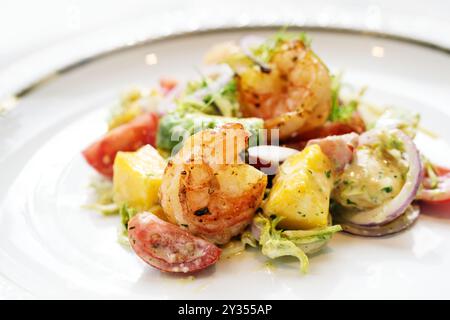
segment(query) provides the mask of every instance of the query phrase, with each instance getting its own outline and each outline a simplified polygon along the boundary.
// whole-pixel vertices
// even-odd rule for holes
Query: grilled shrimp
[[[255,64],[248,64],[244,67],[234,68],[238,75],[238,94],[242,112],[245,117],[263,117],[267,129],[279,129],[280,139],[284,139],[316,128],[324,124],[328,117],[331,107],[331,79],[327,68],[308,46],[300,39],[288,40],[279,40],[271,51],[267,66],[258,68]]]
[[[161,205],[170,222],[177,224],[194,235],[218,244],[225,244],[233,237],[242,232],[250,223],[256,210],[262,201],[267,182],[267,175],[245,163],[239,158],[239,154],[246,149],[248,142],[248,134],[241,124],[227,124],[217,130],[206,129],[192,136],[185,142],[182,148],[168,164],[164,174],[160,191]]]

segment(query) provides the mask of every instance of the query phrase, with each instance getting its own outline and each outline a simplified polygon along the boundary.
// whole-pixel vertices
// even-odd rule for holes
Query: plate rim
[[[39,76],[32,77],[27,81],[20,81],[18,85],[5,94],[0,91],[0,116],[4,116],[16,107],[20,100],[52,81],[65,74],[99,60],[159,42],[192,36],[236,31],[241,30],[246,31],[259,31],[286,27],[286,25],[275,23],[260,24],[251,22],[244,25],[232,22],[224,25],[214,26],[205,25],[191,30],[185,27],[181,27],[164,34],[158,34],[148,35],[136,41],[127,43],[123,41],[118,45],[114,45],[89,54],[87,56],[69,60],[57,67],[51,68]],[[323,26],[313,25],[315,24],[295,25],[289,25],[290,30],[310,32],[325,32],[375,38],[378,39],[385,39],[429,49],[450,56],[450,46],[446,46],[437,42],[391,32],[371,30],[355,27]],[[0,73],[0,84],[3,76],[10,72]],[[41,52],[45,53],[46,49]]]

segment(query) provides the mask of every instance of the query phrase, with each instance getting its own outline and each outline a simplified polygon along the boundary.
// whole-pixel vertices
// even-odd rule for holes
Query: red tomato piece
[[[450,201],[435,202],[421,201],[420,203],[421,213],[431,216],[442,219],[450,219]]]
[[[444,176],[450,173],[450,169],[448,168],[443,167],[439,166],[434,166],[435,171],[438,176]]]
[[[112,179],[113,173],[113,165],[116,154],[120,151],[134,151],[147,144],[154,146],[156,138],[158,122],[158,118],[156,114],[152,113],[146,113],[137,117],[128,123],[122,125],[108,132],[108,133],[85,149],[82,153],[88,163],[101,174]]]
[[[176,79],[168,78],[161,78],[159,82],[160,86],[163,91],[164,94],[166,95],[178,85],[178,81]]]
[[[355,112],[352,118],[347,122],[327,122],[322,126],[313,130],[304,133],[285,142],[284,146],[293,148],[298,150],[302,150],[306,145],[309,140],[323,138],[330,136],[338,136],[354,132],[359,134],[364,132],[366,129],[365,125],[359,113]]]
[[[222,250],[210,242],[194,236],[188,232],[173,224],[164,221],[152,214],[147,212],[143,212],[133,217],[128,224],[128,231],[130,243],[136,254],[143,260],[150,265],[162,271],[176,273],[190,273],[202,270],[216,263],[219,258]]]

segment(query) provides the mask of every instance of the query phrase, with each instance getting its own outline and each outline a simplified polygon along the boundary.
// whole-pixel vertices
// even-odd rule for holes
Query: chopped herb
[[[329,170],[325,172],[326,177],[329,178],[331,177],[331,171]]]
[[[392,186],[389,186],[382,188],[382,192],[383,191],[387,193],[391,193],[393,190]]]
[[[403,143],[395,137],[393,136],[388,140],[387,147],[389,149],[396,149],[402,151],[403,149]]]
[[[355,206],[358,205],[349,199],[346,200],[346,201],[348,205],[352,205]]]

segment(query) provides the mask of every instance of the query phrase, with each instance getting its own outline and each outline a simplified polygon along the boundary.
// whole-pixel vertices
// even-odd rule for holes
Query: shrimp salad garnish
[[[98,173],[92,184],[96,192],[96,201],[87,207],[108,215],[120,215],[119,242],[126,246],[147,264],[163,272],[174,273],[195,273],[218,264],[217,272],[224,260],[252,248],[273,260],[286,255],[298,260],[300,271],[308,272],[310,256],[328,245],[334,234],[341,231],[364,237],[376,237],[390,235],[406,230],[417,221],[423,204],[439,205],[450,201],[450,170],[436,165],[419,151],[414,140],[419,127],[420,115],[397,108],[375,108],[363,99],[365,90],[351,90],[345,95],[342,89],[345,85],[340,74],[332,72],[314,49],[313,43],[306,34],[282,32],[267,37],[249,36],[212,45],[211,50],[205,53],[201,76],[184,82],[172,76],[163,78],[153,88],[134,88],[123,94],[108,119],[108,132],[81,152],[88,163]]]

